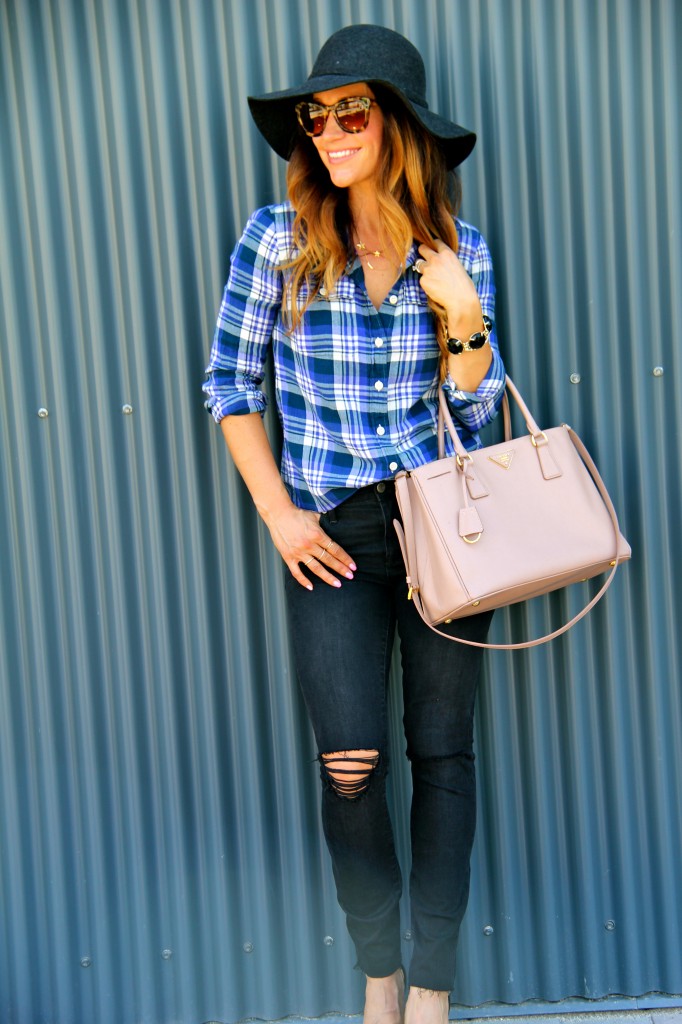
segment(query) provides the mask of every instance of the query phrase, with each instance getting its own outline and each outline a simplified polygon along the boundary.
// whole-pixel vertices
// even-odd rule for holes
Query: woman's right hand
[[[331,586],[340,587],[342,583],[330,570],[351,581],[356,567],[351,557],[325,533],[319,524],[320,515],[315,512],[303,510],[294,505],[285,487],[274,459],[261,417],[257,412],[244,415],[228,415],[221,420],[221,427],[234,461],[250,492],[259,513],[270,531],[274,543],[294,578],[308,590],[312,590],[312,582],[302,570],[302,566]]]
[[[343,585],[337,576],[332,574],[331,570],[351,581],[356,567],[350,556],[326,534],[319,524],[320,514],[300,509],[291,503],[290,507],[264,517],[274,544],[287,565],[294,579],[308,590],[314,589],[309,578],[303,571],[303,567],[327,584],[336,587]]]

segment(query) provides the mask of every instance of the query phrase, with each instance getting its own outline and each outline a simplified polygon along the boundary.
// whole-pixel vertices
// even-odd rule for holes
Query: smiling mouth
[[[349,158],[359,152],[359,149],[344,149],[346,150],[334,151],[328,151],[327,154],[328,159],[332,162],[340,161]]]

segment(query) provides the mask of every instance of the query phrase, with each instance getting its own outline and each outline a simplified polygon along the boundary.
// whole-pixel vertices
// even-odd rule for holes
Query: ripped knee
[[[320,761],[322,768],[322,775],[337,795],[347,799],[354,799],[366,791],[370,783],[372,775],[378,765],[380,756],[378,750],[360,750],[340,751],[320,754]]]

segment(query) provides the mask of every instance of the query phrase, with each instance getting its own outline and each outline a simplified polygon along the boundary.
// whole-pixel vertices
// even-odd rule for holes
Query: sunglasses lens
[[[318,137],[324,132],[329,112],[333,110],[338,124],[347,133],[359,133],[368,127],[370,103],[369,99],[352,99],[346,100],[341,100],[331,109],[315,103],[304,101],[298,104],[295,109],[299,123],[306,134],[312,137]]]
[[[323,133],[327,118],[327,114],[325,109],[316,104],[306,102],[302,102],[296,106],[297,115],[302,128],[310,136],[318,136]]]
[[[341,101],[336,108],[336,115],[339,123],[343,130],[350,133],[357,133],[362,131],[367,127],[369,111],[365,105],[353,100],[347,102]]]

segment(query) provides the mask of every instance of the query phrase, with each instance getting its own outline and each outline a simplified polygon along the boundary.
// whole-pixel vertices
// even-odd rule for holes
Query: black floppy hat
[[[426,99],[426,77],[422,57],[412,43],[395,31],[381,26],[362,24],[345,27],[333,34],[321,48],[309,77],[300,86],[255,97],[248,97],[250,111],[259,130],[277,154],[288,161],[299,134],[294,108],[297,102],[316,93],[359,82],[376,83],[391,91],[437,141],[445,155],[448,169],[454,168],[468,156],[475,145],[476,134],[430,111]]]

